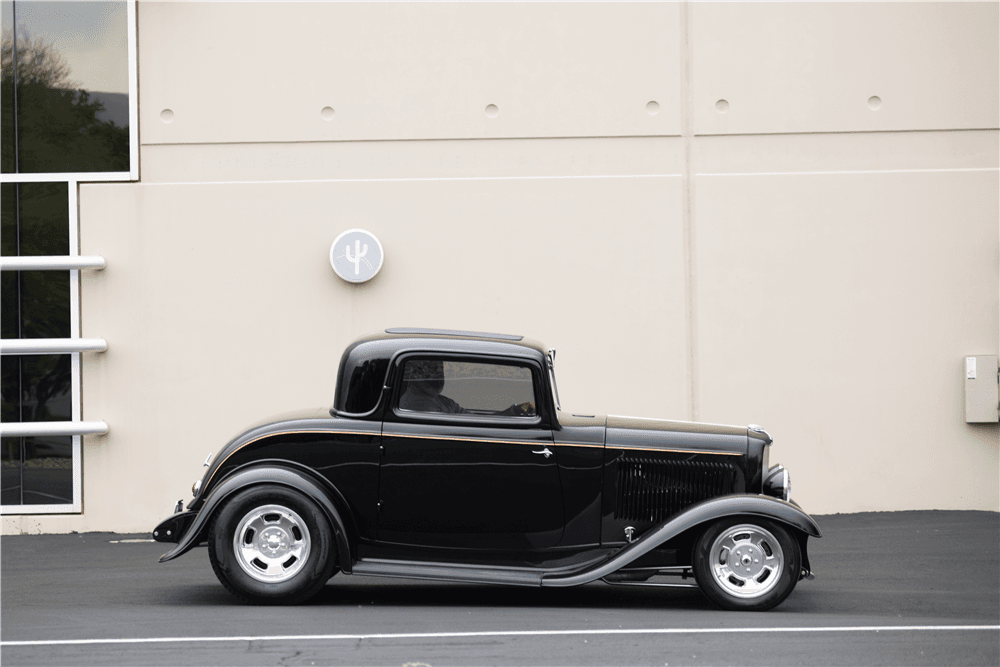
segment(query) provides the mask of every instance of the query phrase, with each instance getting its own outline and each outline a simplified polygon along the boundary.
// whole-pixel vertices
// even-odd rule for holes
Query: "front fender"
[[[802,538],[804,566],[808,570],[804,547],[806,536],[821,537],[820,529],[812,518],[794,504],[767,496],[747,495],[734,495],[714,498],[692,506],[650,530],[639,539],[611,555],[608,560],[586,570],[543,576],[541,585],[555,587],[573,586],[591,582],[604,577],[631,563],[669,540],[698,525],[728,516],[749,515],[765,517],[788,525],[803,534]]]
[[[292,488],[308,496],[324,511],[333,528],[339,556],[339,565],[343,571],[350,573],[352,561],[348,535],[344,522],[330,498],[320,485],[306,474],[292,468],[279,465],[269,465],[265,467],[257,467],[241,470],[225,479],[214,487],[189,527],[180,538],[176,547],[159,558],[159,562],[163,563],[179,557],[195,546],[200,540],[214,512],[225,500],[236,492],[245,488],[262,484],[276,484]]]

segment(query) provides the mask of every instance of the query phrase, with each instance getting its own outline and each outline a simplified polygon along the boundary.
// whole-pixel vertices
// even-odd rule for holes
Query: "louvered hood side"
[[[602,544],[625,543],[626,527],[631,527],[635,539],[645,531],[697,503],[714,497],[746,492],[748,443],[746,427],[742,427],[609,416],[607,422],[606,459],[602,530]]]

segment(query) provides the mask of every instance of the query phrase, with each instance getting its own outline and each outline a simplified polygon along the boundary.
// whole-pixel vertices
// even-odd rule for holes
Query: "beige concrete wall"
[[[167,3],[143,2],[139,11],[143,142],[156,144],[281,141],[608,136],[680,134],[678,4],[553,3],[454,5],[447,3]],[[169,125],[160,123],[160,111],[169,108],[176,114]],[[488,118],[483,111],[491,103],[500,109],[496,118]],[[654,116],[645,111],[650,100],[661,105]],[[329,122],[320,115],[324,106],[335,110]]]
[[[81,187],[81,253],[105,255],[109,268],[82,277],[82,335],[107,338],[108,353],[84,356],[83,418],[107,420],[109,435],[85,438],[83,515],[3,519],[3,531],[147,530],[200,476],[202,460],[248,423],[273,412],[332,403],[336,365],[343,347],[358,334],[391,326],[432,326],[522,333],[556,346],[563,404],[581,410],[765,426],[776,438],[771,459],[791,466],[795,498],[813,513],[936,508],[998,509],[998,426],[963,423],[962,356],[998,352],[1000,254],[997,3],[384,4],[144,3],[139,4],[141,183]],[[374,281],[357,287],[336,279],[326,257],[333,238],[351,226],[369,228],[385,246],[386,265]]]
[[[693,4],[690,45],[694,66],[692,93],[695,111],[694,126],[698,134],[876,131],[996,128],[998,110],[997,59],[998,12],[996,2],[938,2],[732,3],[698,2]],[[714,106],[720,98],[730,102],[728,111],[719,114]],[[873,95],[882,102],[875,114],[867,103]]]

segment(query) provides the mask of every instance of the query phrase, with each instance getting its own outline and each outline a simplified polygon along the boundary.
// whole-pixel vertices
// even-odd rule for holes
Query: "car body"
[[[802,578],[812,578],[806,548],[808,538],[821,536],[815,521],[791,501],[788,471],[768,464],[771,438],[763,429],[614,416],[573,414],[560,409],[554,369],[555,351],[520,336],[426,329],[390,329],[355,340],[342,355],[333,406],[265,420],[236,437],[211,458],[185,512],[182,504],[152,532],[156,540],[178,543],[159,560],[166,562],[207,541],[214,570],[226,588],[247,602],[292,603],[310,598],[336,573],[454,581],[561,587],[601,580],[613,584],[695,586],[723,608],[758,610],[777,606]]]

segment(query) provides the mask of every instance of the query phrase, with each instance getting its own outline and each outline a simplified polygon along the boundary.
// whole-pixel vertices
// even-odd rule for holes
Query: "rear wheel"
[[[269,604],[292,604],[304,601],[317,593],[334,572],[336,552],[329,523],[322,511],[306,496],[292,489],[275,485],[266,485],[247,489],[238,493],[226,502],[216,515],[210,530],[209,552],[214,571],[222,584],[232,593],[244,601]]]
[[[781,603],[795,587],[801,567],[801,556],[798,542],[780,525],[763,519],[735,517],[719,520],[706,530],[695,545],[693,557],[693,568],[700,588],[707,597],[723,608],[733,610],[767,610]]]

